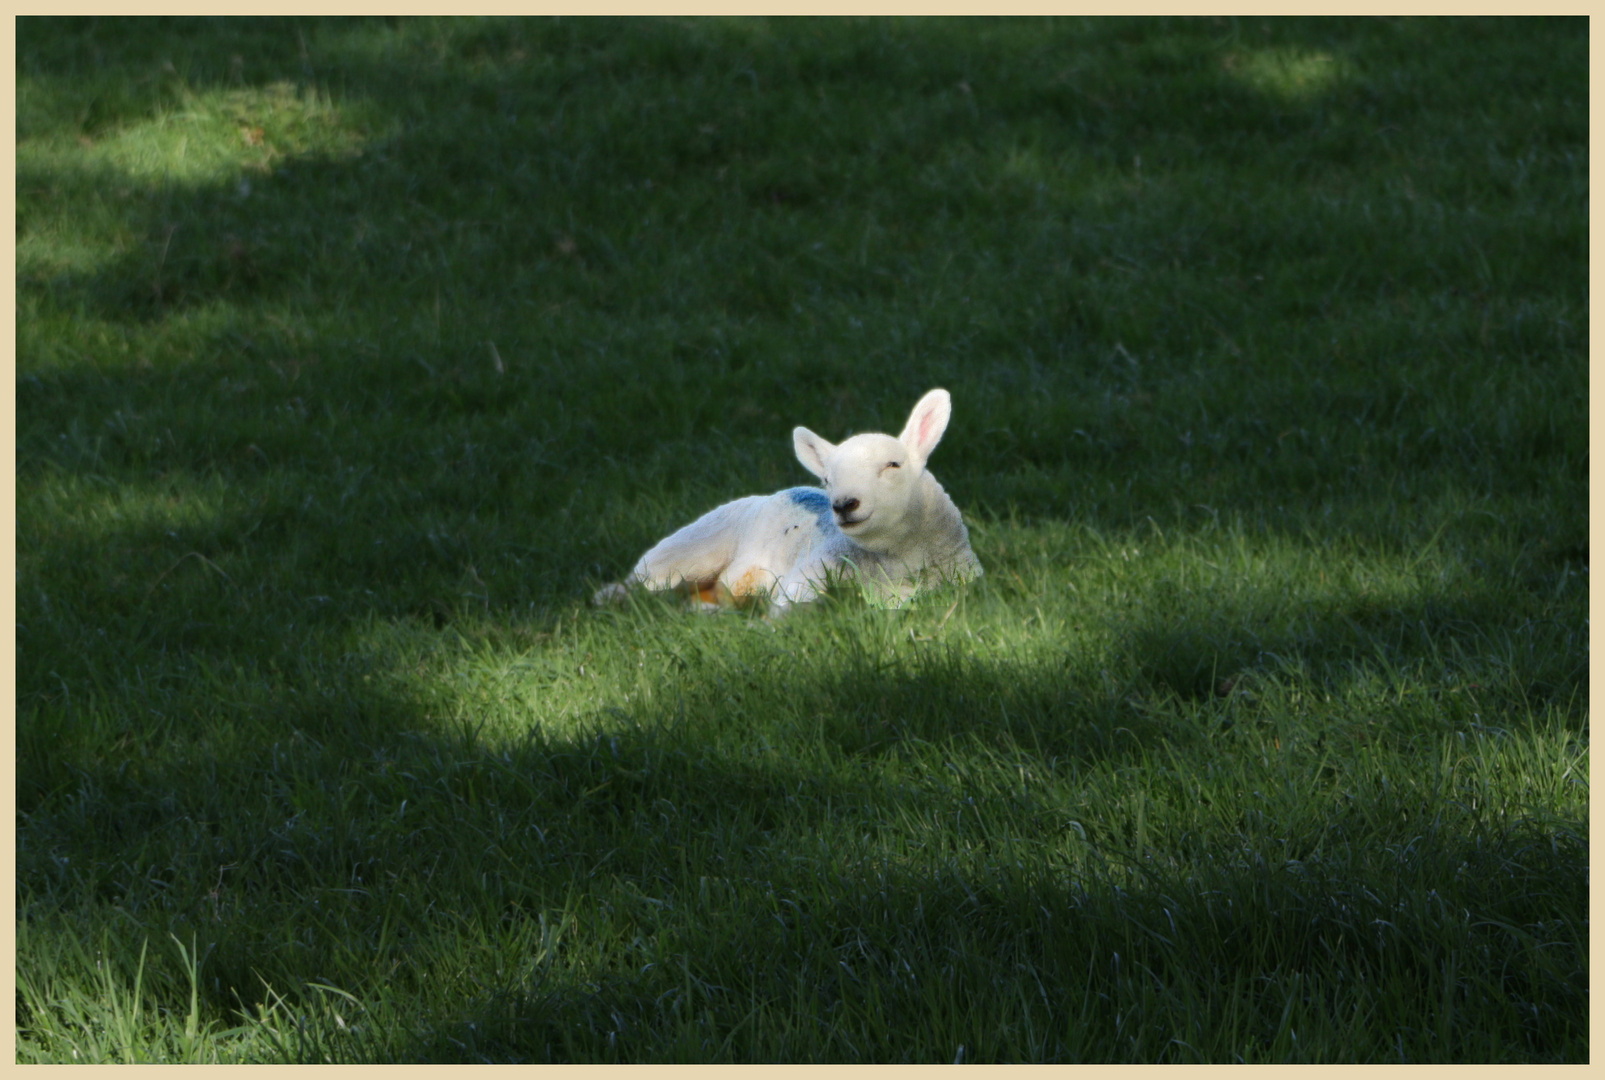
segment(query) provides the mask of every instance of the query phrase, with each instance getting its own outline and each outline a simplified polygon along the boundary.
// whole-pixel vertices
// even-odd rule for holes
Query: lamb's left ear
[[[826,479],[827,472],[824,459],[834,450],[835,446],[805,427],[799,426],[794,429],[794,450],[798,459],[809,471],[822,480]]]
[[[899,438],[910,453],[910,464],[921,470],[944,433],[951,415],[951,397],[946,389],[933,389],[923,396],[915,406],[906,425]]]

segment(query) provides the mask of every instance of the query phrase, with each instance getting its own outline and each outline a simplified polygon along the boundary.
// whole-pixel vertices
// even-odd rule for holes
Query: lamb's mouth
[[[873,510],[859,517],[850,519],[839,515],[837,521],[840,528],[846,530],[862,524],[872,516]]]

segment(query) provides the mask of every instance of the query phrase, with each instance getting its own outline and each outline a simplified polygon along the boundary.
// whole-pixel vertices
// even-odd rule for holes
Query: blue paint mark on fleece
[[[786,490],[786,493],[794,503],[821,517],[831,516],[831,506],[827,494],[821,489],[806,487],[797,487]]]

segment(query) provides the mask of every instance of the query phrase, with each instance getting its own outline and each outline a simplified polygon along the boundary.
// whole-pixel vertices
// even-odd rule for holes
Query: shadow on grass
[[[851,429],[894,393],[885,375],[863,371],[862,304],[921,307],[927,328],[883,327],[872,353],[923,353],[911,391],[959,378],[989,430],[944,448],[943,470],[968,505],[1064,517],[1119,528],[1186,493],[1230,510],[1264,505],[1268,470],[1308,504],[1345,484],[1386,488],[1382,501],[1450,489],[1526,492],[1554,478],[1513,466],[1529,456],[1573,474],[1584,451],[1576,432],[1536,412],[1495,433],[1475,414],[1493,388],[1462,401],[1437,363],[1327,373],[1306,357],[1292,382],[1328,388],[1290,393],[1260,360],[1225,379],[1256,392],[1200,391],[1182,373],[1205,340],[1247,340],[1264,320],[1237,280],[1269,264],[1298,264],[1331,234],[1259,236],[1309,217],[1267,209],[1323,168],[1355,192],[1389,183],[1400,159],[1354,142],[1378,109],[1405,134],[1430,127],[1441,93],[1463,103],[1483,92],[1435,72],[1405,93],[1384,94],[1385,75],[1423,48],[1464,48],[1500,31],[1485,23],[1214,22],[1017,24],[761,22],[496,21],[478,24],[172,22],[136,35],[91,20],[25,22],[20,54],[31,100],[25,127],[97,141],[224,92],[292,81],[302,96],[340,95],[358,151],[287,156],[208,184],[119,180],[111,164],[78,167],[56,154],[18,164],[26,206],[58,199],[121,219],[134,240],[88,271],[22,271],[19,293],[43,322],[25,316],[19,413],[43,417],[74,401],[107,465],[160,471],[203,463],[254,495],[266,461],[319,477],[329,460],[417,473],[420,433],[486,449],[427,495],[447,514],[515,502],[540,489],[575,498],[600,447],[634,471],[687,431],[775,445],[776,401],[813,397]],[[971,264],[969,289],[1018,292],[991,252],[1001,242],[1053,269],[1052,309],[986,326],[952,321],[961,304],[915,270],[944,250]],[[1405,288],[1428,261],[1409,251],[1318,268],[1356,299]],[[1211,238],[1190,240],[1191,177],[1213,188],[1241,191]],[[1553,356],[1547,314],[1518,311],[1492,329],[1523,355]],[[1144,268],[1144,292],[1174,293],[1177,309],[1209,308],[1211,325],[1134,305],[1113,264]],[[1492,55],[1501,73],[1572,39],[1559,22]],[[61,454],[54,435],[25,423],[19,442],[24,476]],[[1151,191],[1127,177],[1126,150],[1142,146],[1170,187]],[[1053,259],[985,222],[1018,220],[1046,228]],[[1461,424],[1437,423],[1410,379],[1436,380]],[[80,105],[69,88],[82,64],[107,84]],[[1164,262],[1182,263],[1228,291],[1150,272]],[[98,339],[64,346],[58,327],[88,318]],[[509,470],[536,432],[546,468]],[[877,230],[889,236],[872,259],[843,253]],[[1401,232],[1396,222],[1367,220],[1377,252]],[[616,563],[650,538],[631,534],[606,550]],[[1517,273],[1497,291],[1513,303],[1532,282]],[[1065,474],[1089,474],[1080,497],[1064,498]],[[1002,396],[966,368],[1021,385]],[[1567,110],[1557,110],[1545,139],[1564,142]],[[1520,251],[1562,251],[1538,240],[1531,222]],[[165,348],[127,337],[155,325]],[[1280,163],[1293,143],[1305,155],[1290,172]],[[1417,290],[1473,285],[1423,277]],[[120,431],[92,427],[109,413],[124,417]],[[563,550],[567,578],[590,570]],[[238,138],[262,140],[246,111]],[[1065,259],[1107,269],[1070,274]],[[1126,495],[1096,495],[1105,476]],[[1083,298],[1059,311],[1058,291]],[[1576,555],[1581,535],[1556,540]]]
[[[23,232],[52,200],[121,222],[91,270],[23,266],[21,415],[44,416],[73,401],[81,412],[160,417],[172,439],[128,419],[142,447],[105,435],[112,463],[167,469],[184,450],[250,490],[262,463],[406,461],[417,434],[486,438],[490,461],[513,457],[536,431],[553,466],[536,477],[464,470],[456,487],[505,504],[534,482],[571,496],[598,446],[637,471],[674,438],[720,432],[774,446],[780,400],[814,400],[846,429],[876,421],[883,403],[946,380],[986,419],[985,439],[951,440],[941,460],[969,505],[1064,517],[1066,475],[1098,474],[1126,494],[1070,499],[1080,520],[1121,527],[1186,492],[1220,509],[1262,506],[1268,471],[1297,477],[1307,503],[1336,485],[1417,486],[1524,493],[1555,478],[1516,464],[1582,458],[1578,433],[1538,408],[1500,429],[1478,413],[1502,392],[1454,359],[1397,356],[1429,339],[1448,347],[1476,320],[1464,296],[1494,294],[1480,334],[1531,362],[1545,386],[1568,318],[1527,303],[1542,274],[1485,282],[1444,276],[1410,244],[1423,228],[1382,218],[1330,220],[1287,198],[1318,173],[1349,197],[1390,187],[1403,159],[1362,133],[1373,114],[1414,140],[1449,96],[1466,109],[1486,91],[1434,73],[1384,93],[1387,76],[1423,48],[1461,49],[1500,32],[1484,23],[1219,22],[1018,24],[677,22],[506,21],[466,24],[176,22],[139,35],[81,20],[25,22],[19,56],[30,93],[25,128],[96,143],[188,107],[204,114],[215,93],[295,82],[290,101],[339,95],[353,151],[273,157],[206,183],[118,178],[115,166],[26,154],[17,171]],[[1389,348],[1334,332],[1288,361],[1265,327],[1326,288],[1316,324],[1344,305],[1376,311]],[[1487,240],[1556,266],[1587,254],[1567,222],[1528,221],[1518,244],[1491,225]],[[1487,87],[1576,36],[1559,22],[1492,54]],[[962,298],[920,269],[946,254],[975,300],[1029,308],[1008,319],[965,320]],[[259,140],[283,94],[246,107],[227,139]],[[25,422],[20,455],[25,476],[61,449]],[[1201,350],[1241,353],[1205,388],[1186,374]],[[1310,262],[1339,226],[1372,257]],[[869,304],[896,313],[868,342],[855,328]],[[1002,246],[1048,283],[1031,289],[996,258]],[[1410,381],[1437,382],[1451,415],[1437,416]],[[1539,143],[1565,143],[1569,110],[1555,109]],[[1132,179],[1126,151],[1141,148],[1153,180]],[[73,96],[83,64],[106,86]],[[1267,267],[1288,267],[1289,281],[1250,284]],[[1337,363],[1316,355],[1346,348],[1371,355]],[[1216,217],[1203,222],[1193,207],[1213,191]],[[63,343],[63,326],[88,322],[85,340]],[[608,555],[622,560],[646,538],[632,535]],[[891,380],[881,361],[922,373]],[[132,338],[159,327],[163,345]]]
[[[139,243],[87,274],[21,275],[23,295],[57,296],[101,320],[149,322],[222,301],[244,307],[319,297],[332,304],[459,302],[481,294],[505,305],[535,289],[546,304],[610,305],[663,292],[641,286],[665,268],[649,219],[678,216],[672,230],[726,232],[733,217],[754,222],[747,257],[682,302],[773,319],[820,289],[895,298],[897,278],[793,250],[795,229],[765,230],[763,220],[814,221],[828,235],[831,217],[871,212],[904,224],[1025,207],[1045,194],[1060,214],[1108,213],[1106,189],[1136,191],[1125,149],[1148,146],[1151,168],[1297,184],[1302,172],[1330,170],[1352,184],[1393,169],[1353,128],[1334,134],[1332,116],[1374,114],[1382,100],[1377,86],[1405,56],[1436,38],[1448,50],[1495,31],[1471,20],[1444,26],[1210,22],[1013,24],[663,21],[525,20],[436,25],[414,33],[370,22],[259,23],[231,28],[181,19],[121,41],[118,27],[95,20],[28,20],[19,49],[30,96],[24,135],[78,133],[86,145],[153,122],[176,107],[204,108],[217,93],[296,87],[254,106],[267,115],[304,95],[340,95],[358,146],[334,158],[264,152],[215,182],[139,181],[53,157],[19,163],[19,191],[115,202]],[[1166,218],[1122,220],[1129,255],[1177,243]],[[1391,103],[1394,122],[1422,123],[1436,85]],[[75,109],[76,64],[109,86]],[[954,172],[935,181],[919,174],[926,160],[951,160]],[[241,137],[254,146],[264,138],[242,104]],[[847,132],[885,149],[873,157],[841,142]],[[1297,140],[1305,156],[1287,176],[1286,144]],[[1496,60],[1519,69],[1525,52],[1511,47]]]

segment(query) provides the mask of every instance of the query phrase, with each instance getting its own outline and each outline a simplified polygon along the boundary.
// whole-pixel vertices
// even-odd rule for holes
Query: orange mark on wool
[[[719,581],[716,580],[698,584],[692,595],[697,602],[708,604],[715,604],[722,607],[732,606],[734,602],[734,597],[728,588]]]
[[[750,597],[767,591],[771,575],[761,568],[754,567],[742,574],[730,587],[730,591],[737,597]]]
[[[728,584],[718,579],[710,579],[682,586],[682,591],[690,602],[726,607],[744,607],[754,599],[767,593],[773,576],[761,568],[753,567]]]

